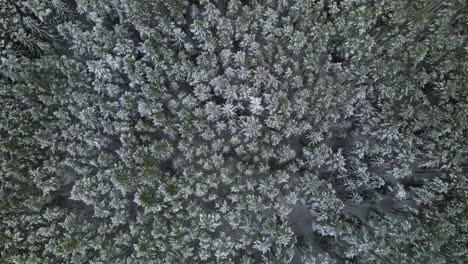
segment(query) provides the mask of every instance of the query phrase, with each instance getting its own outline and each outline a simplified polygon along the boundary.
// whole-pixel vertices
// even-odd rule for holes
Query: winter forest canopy
[[[464,263],[468,257],[467,117],[468,111],[467,72],[467,3],[463,0],[169,0],[0,0],[0,263],[318,263]]]

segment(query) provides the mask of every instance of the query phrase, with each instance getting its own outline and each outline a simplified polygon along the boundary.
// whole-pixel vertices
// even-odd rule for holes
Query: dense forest
[[[468,4],[463,0],[47,0],[0,0],[0,263],[275,263],[396,263],[465,263],[468,258],[468,143],[467,35]]]

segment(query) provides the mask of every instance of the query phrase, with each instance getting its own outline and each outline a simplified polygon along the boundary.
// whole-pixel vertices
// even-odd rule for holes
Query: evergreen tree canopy
[[[467,66],[468,3],[462,0],[169,0],[0,0],[0,263],[406,263],[464,263],[468,257],[467,117],[468,113]]]

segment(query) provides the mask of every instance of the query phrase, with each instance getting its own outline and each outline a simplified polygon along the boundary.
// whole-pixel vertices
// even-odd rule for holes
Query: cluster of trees
[[[301,0],[295,1],[273,0],[171,0],[0,0],[0,263],[461,263],[468,258],[467,127],[467,4],[458,0]]]

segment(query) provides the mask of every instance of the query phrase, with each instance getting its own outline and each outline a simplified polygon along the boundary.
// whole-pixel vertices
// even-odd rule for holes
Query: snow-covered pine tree
[[[0,245],[0,263],[462,263],[467,258],[466,111],[466,5],[465,1],[353,0],[269,0],[257,1],[235,0],[141,0],[0,0]]]

